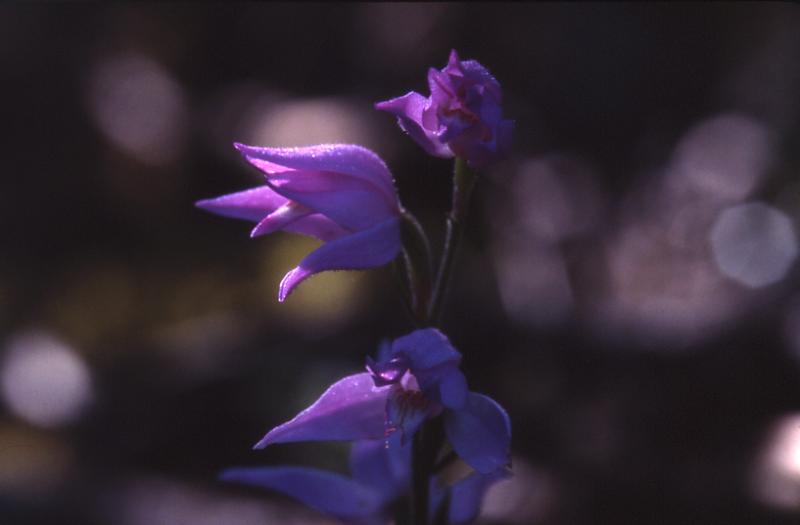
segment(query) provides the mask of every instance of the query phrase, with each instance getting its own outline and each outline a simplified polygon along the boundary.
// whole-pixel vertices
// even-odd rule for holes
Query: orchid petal
[[[299,467],[262,467],[258,468],[232,468],[225,470],[219,479],[280,492],[318,511],[349,521],[359,520],[373,516],[379,513],[384,502],[382,495],[375,489],[340,475],[315,469]]]
[[[402,353],[410,360],[412,369],[417,376],[417,371],[429,369],[446,363],[459,364],[462,356],[452,345],[447,337],[441,332],[434,328],[418,329],[405,336],[398,338],[394,341],[392,349],[394,355]]]
[[[470,391],[464,408],[460,410],[449,410],[445,412],[444,419],[445,430],[449,441],[458,455],[478,472],[486,474],[494,471],[510,463],[510,444],[511,430],[509,417],[503,408],[489,397]]]
[[[344,228],[353,231],[364,230],[391,217],[399,216],[397,200],[389,201],[371,184],[360,179],[340,173],[324,171],[285,171],[267,176],[267,184],[276,192],[290,199],[326,216]]]
[[[279,288],[279,301],[284,301],[289,294],[304,280],[314,274],[329,270],[350,270],[371,268],[389,263],[395,258],[401,247],[399,220],[395,218],[391,218],[364,231],[341,237],[331,241],[325,244],[304,258],[299,265],[284,277]]]
[[[453,485],[450,489],[450,503],[448,515],[450,525],[458,525],[472,522],[478,516],[484,496],[491,486],[499,481],[509,478],[510,474],[504,467],[488,474],[473,473]]]
[[[271,430],[253,447],[259,449],[275,443],[307,441],[378,439],[384,437],[385,410],[389,388],[375,388],[371,377],[367,372],[344,377],[329,387],[318,400],[291,420]]]
[[[354,479],[364,485],[372,487],[380,492],[387,503],[398,496],[406,489],[410,478],[411,446],[402,446],[399,435],[394,434],[388,438],[379,440],[364,440],[354,442],[351,450],[350,467]]]
[[[449,408],[460,409],[466,401],[467,389],[466,380],[458,368],[461,360],[461,355],[452,345],[446,336],[436,329],[430,328],[415,331],[396,340],[392,346],[393,355],[407,359],[410,363],[410,368],[421,389],[428,398]]]
[[[433,134],[433,130],[427,130],[422,124],[423,112],[429,103],[428,99],[415,92],[410,92],[403,96],[377,103],[375,107],[379,110],[388,112],[398,117],[398,123],[403,130],[429,154],[440,157],[449,158],[453,156],[448,147],[437,140]]]
[[[253,221],[260,221],[280,207],[287,203],[287,198],[280,195],[266,185],[214,198],[197,201],[195,205],[200,208],[218,215]]]
[[[463,373],[458,368],[447,368],[441,375],[438,382],[438,401],[444,406],[451,409],[460,409],[464,407],[468,397],[468,389],[466,379]]]
[[[315,213],[291,223],[284,227],[284,230],[309,236],[314,237],[322,241],[327,242],[351,234],[346,230],[322,214]]]
[[[368,149],[358,145],[336,144],[326,144],[306,147],[290,148],[275,148],[255,147],[237,143],[233,145],[245,156],[249,162],[269,175],[290,171],[335,172],[350,176],[371,184],[382,194],[389,204],[396,203],[397,197],[391,173],[378,155]]]
[[[251,237],[254,237],[271,233],[284,229],[291,224],[314,213],[313,211],[304,206],[293,201],[288,202],[268,215],[258,223],[251,233]]]

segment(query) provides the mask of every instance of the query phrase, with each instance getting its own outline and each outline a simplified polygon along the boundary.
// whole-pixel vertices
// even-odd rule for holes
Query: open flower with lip
[[[313,468],[290,466],[258,467],[234,467],[223,472],[220,477],[224,481],[229,481],[280,492],[316,510],[338,518],[346,523],[361,525],[385,525],[391,517],[393,505],[402,504],[401,498],[410,489],[411,469],[411,447],[401,445],[398,439],[354,441],[351,449],[350,462],[351,477]],[[505,470],[499,470],[489,475],[472,473],[446,488],[432,481],[430,492],[432,511],[449,496],[448,523],[456,525],[470,522],[477,516],[483,496],[492,484],[508,476]]]
[[[425,419],[442,416],[446,436],[456,454],[474,470],[448,487],[435,477],[430,480],[430,514],[436,514],[442,504],[449,501],[446,516],[451,525],[468,523],[478,515],[484,494],[494,483],[508,477],[510,422],[503,408],[488,397],[468,391],[464,377],[458,367],[462,356],[437,329],[421,329],[383,346],[377,360],[368,359],[367,372],[348,376],[334,383],[314,403],[291,420],[271,430],[254,447],[260,449],[272,444],[308,441],[354,441],[351,456],[351,477],[306,467],[239,467],[226,470],[221,479],[281,492],[317,510],[336,517],[347,523],[360,525],[387,524],[393,507],[411,488],[411,437]]]
[[[295,148],[268,148],[234,144],[246,160],[265,174],[265,184],[251,189],[197,202],[198,207],[220,215],[257,222],[251,233],[252,238],[281,230],[312,236],[324,242],[322,246],[305,257],[298,266],[285,275],[279,287],[279,301],[283,301],[303,280],[321,271],[366,269],[383,265],[392,261],[401,249],[400,228],[401,208],[390,171],[375,153],[361,146],[337,144]]]
[[[468,390],[464,376],[458,368],[462,356],[439,330],[430,328],[417,330],[384,347],[377,361],[368,360],[367,372],[348,376],[331,385],[318,400],[291,420],[271,430],[254,447],[262,448],[275,443],[339,440],[346,441],[391,438],[397,433],[402,447],[426,419],[441,415],[446,437],[457,454],[478,473],[490,474],[510,464],[510,421],[504,409],[489,397]]]
[[[474,60],[460,60],[456,51],[452,49],[447,66],[440,71],[430,67],[428,74],[428,82],[431,94],[428,98],[414,91],[400,97],[377,103],[376,108],[397,116],[400,127],[427,152],[431,155],[448,158],[454,156],[464,158],[472,168],[479,169],[505,156],[510,148],[515,123],[502,117],[502,92],[499,84],[484,66]]]

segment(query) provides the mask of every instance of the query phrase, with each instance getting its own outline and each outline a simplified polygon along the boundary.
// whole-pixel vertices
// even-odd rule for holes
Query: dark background
[[[449,162],[428,157],[371,104],[414,90],[426,93],[426,68],[444,66],[451,48],[488,66],[504,88],[505,114],[518,122],[514,155],[483,174],[443,326],[463,355],[471,387],[502,402],[514,421],[514,481],[497,487],[485,505],[485,524],[794,524],[800,515],[800,280],[795,264],[800,196],[800,9],[791,3],[633,4],[123,4],[87,5],[8,4],[0,7],[0,63],[3,173],[0,182],[0,524],[192,524],[323,523],[325,519],[279,496],[225,486],[214,479],[225,466],[297,463],[344,471],[346,447],[338,444],[301,444],[249,450],[267,429],[290,418],[336,379],[359,369],[381,339],[409,332],[390,269],[316,276],[281,305],[276,302],[278,281],[315,243],[286,233],[250,241],[247,224],[201,213],[192,202],[257,184],[259,179],[230,146],[233,141],[277,147],[355,141],[378,151],[393,171],[403,201],[440,240],[449,197]]]

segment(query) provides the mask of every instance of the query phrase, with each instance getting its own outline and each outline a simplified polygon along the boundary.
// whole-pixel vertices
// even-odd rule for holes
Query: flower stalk
[[[444,437],[441,417],[437,417],[424,424],[414,436],[412,458],[412,481],[413,485],[412,506],[413,525],[428,525],[428,517],[430,513],[429,485],[433,472],[433,468],[440,449],[443,443]]]
[[[464,159],[457,157],[454,164],[452,203],[451,210],[447,219],[447,227],[445,240],[428,317],[433,327],[439,324],[447,294],[453,266],[463,234],[464,225],[467,217],[471,195],[477,179],[476,173],[470,169]]]
[[[432,259],[429,241],[423,229],[415,217],[405,209],[401,211],[401,233],[403,258],[408,286],[409,309],[412,320],[417,327],[429,326],[428,312],[433,288],[433,276]]]
[[[451,210],[448,215],[446,235],[441,259],[429,307],[425,317],[425,326],[439,326],[445,302],[454,263],[463,234],[464,225],[467,217],[471,195],[477,179],[476,173],[469,168],[465,159],[456,156],[454,164],[453,184]],[[423,424],[420,430],[414,437],[412,454],[413,476],[413,488],[412,507],[413,525],[428,525],[428,518],[430,514],[428,493],[429,481],[434,473],[436,460],[443,443],[441,428],[441,418],[437,417]],[[446,508],[437,510],[437,515],[446,513]],[[417,291],[417,296],[424,292]],[[449,505],[446,500],[442,505]]]

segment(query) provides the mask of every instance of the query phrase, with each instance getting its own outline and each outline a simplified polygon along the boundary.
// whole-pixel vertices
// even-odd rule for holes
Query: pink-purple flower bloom
[[[368,360],[366,372],[345,377],[328,388],[318,400],[291,420],[271,430],[254,448],[263,448],[271,444],[307,441],[354,441],[351,457],[352,477],[301,467],[234,468],[223,472],[222,479],[279,491],[320,511],[354,524],[387,523],[391,503],[409,490],[411,473],[411,437],[426,419],[442,415],[446,436],[454,451],[475,471],[446,488],[433,478],[430,485],[431,514],[444,502],[449,501],[447,515],[450,524],[468,523],[477,516],[483,496],[492,484],[508,476],[507,466],[510,462],[510,421],[502,407],[486,396],[468,391],[464,376],[458,368],[462,356],[437,329],[420,329],[382,347],[378,360]]]
[[[254,237],[282,230],[312,236],[324,242],[322,246],[305,257],[298,266],[285,275],[279,287],[279,301],[283,301],[301,281],[317,273],[329,270],[367,269],[390,263],[401,249],[400,220],[401,208],[390,171],[375,153],[361,146],[337,144],[295,148],[268,148],[234,144],[246,160],[265,174],[265,184],[248,190],[197,202],[198,207],[220,215],[257,222],[250,235]]]
[[[368,360],[368,372],[348,376],[331,385],[318,400],[291,420],[271,430],[254,447],[262,448],[275,443],[339,440],[346,441],[383,439],[397,434],[404,445],[426,419],[442,414],[446,437],[457,454],[477,472],[487,475],[510,464],[510,420],[502,407],[489,397],[468,390],[464,376],[458,368],[462,356],[439,330],[430,328],[417,330],[384,347],[377,361]]]
[[[484,66],[474,60],[460,60],[455,50],[452,50],[447,65],[440,71],[430,67],[428,74],[428,82],[431,94],[427,97],[413,91],[401,97],[377,103],[376,108],[397,116],[400,127],[427,152],[431,155],[448,158],[455,156],[466,159],[471,168],[479,169],[505,156],[510,148],[513,134],[514,121],[502,118],[502,92],[499,84]]]

